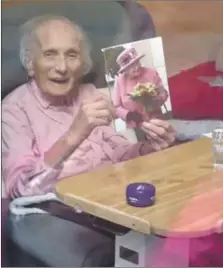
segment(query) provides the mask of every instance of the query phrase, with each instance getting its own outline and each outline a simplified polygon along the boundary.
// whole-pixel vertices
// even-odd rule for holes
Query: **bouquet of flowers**
[[[153,111],[153,110],[158,108],[158,89],[155,84],[150,83],[147,83],[143,84],[137,84],[132,93],[128,94],[128,95],[131,99],[131,100],[142,103],[147,113],[148,112]]]

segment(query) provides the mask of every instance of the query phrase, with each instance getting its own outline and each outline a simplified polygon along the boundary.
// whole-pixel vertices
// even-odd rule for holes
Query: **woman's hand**
[[[85,100],[82,104],[69,130],[68,137],[70,137],[71,142],[71,144],[73,139],[76,143],[76,140],[84,141],[82,140],[86,139],[91,132],[95,127],[102,126],[106,126],[110,125],[112,121],[115,116],[115,109],[110,101],[104,96],[100,94],[97,94],[97,95]]]
[[[176,132],[172,125],[167,121],[162,120],[158,119],[152,119],[148,122],[143,122],[141,128],[145,133],[148,140],[151,144],[152,148],[157,151],[164,149],[172,145],[174,142],[176,138]]]
[[[111,124],[111,122],[115,115],[115,110],[110,100],[104,96],[100,94],[93,94],[89,98],[84,100],[81,105],[70,127],[66,133],[57,141],[53,145],[44,155],[44,159],[46,164],[51,167],[56,169],[61,166],[64,162],[79,146],[90,134],[93,129],[99,126],[107,126]]]

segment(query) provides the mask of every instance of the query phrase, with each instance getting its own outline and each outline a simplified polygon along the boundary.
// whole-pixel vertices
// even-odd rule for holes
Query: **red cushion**
[[[213,234],[199,238],[193,238],[189,239],[185,238],[177,239],[170,237],[165,238],[163,248],[162,246],[155,256],[155,263],[154,267],[180,267],[184,261],[184,263],[188,262],[187,257],[188,259],[188,242],[190,247],[189,252],[189,263],[190,267],[223,267],[223,234]]]
[[[193,239],[191,240],[190,249],[190,266],[193,267],[223,267],[223,235],[222,233],[220,234],[213,234],[209,236],[200,238]]]
[[[172,106],[173,117],[175,118],[187,120],[210,119],[223,119],[223,87],[211,87],[207,82],[203,82],[198,79],[198,77],[203,76],[215,77],[217,75],[223,75],[223,72],[217,72],[215,68],[215,62],[207,62],[194,67],[185,71],[180,72],[180,73],[169,78],[169,82],[170,94]]]

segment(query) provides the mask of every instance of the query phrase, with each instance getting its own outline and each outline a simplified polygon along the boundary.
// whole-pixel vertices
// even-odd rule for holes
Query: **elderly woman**
[[[35,18],[27,22],[22,28],[20,53],[21,61],[27,71],[30,78],[29,82],[17,88],[8,96],[4,100],[2,106],[2,144],[3,172],[7,194],[11,198],[44,194],[52,191],[56,182],[66,176],[86,172],[100,166],[109,165],[165,148],[172,144],[175,138],[175,130],[166,122],[156,120],[143,124],[148,140],[142,143],[132,145],[122,136],[114,131],[110,126],[111,121],[115,113],[112,104],[95,90],[94,86],[90,84],[81,84],[81,78],[91,69],[91,62],[89,46],[83,33],[79,27],[64,17],[45,16]],[[10,223],[12,231],[12,239],[24,250],[51,266],[106,266],[113,255],[113,240],[102,234],[77,224],[49,215],[29,215],[18,219],[10,214]]]

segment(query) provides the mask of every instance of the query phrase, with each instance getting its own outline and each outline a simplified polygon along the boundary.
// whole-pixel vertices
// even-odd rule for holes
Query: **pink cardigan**
[[[145,121],[149,119],[147,113],[146,115],[142,105],[133,101],[128,98],[130,97],[126,95],[130,93],[131,93],[133,89],[137,84],[138,83],[149,83],[147,82],[153,83],[158,87],[163,87],[163,85],[158,73],[156,70],[149,68],[142,67],[142,72],[140,76],[134,79],[130,79],[123,74],[119,75],[115,82],[114,91],[113,101],[116,108],[116,112],[117,118],[120,118],[125,121],[126,119],[127,113],[130,111],[136,111],[142,115],[144,120]],[[160,106],[164,104],[168,97],[168,94],[165,90],[164,92],[160,92],[159,98],[160,102]],[[159,109],[158,111],[154,111],[150,116],[156,116],[160,114],[161,112]]]
[[[98,94],[94,86],[90,84],[80,85],[80,94],[77,100],[69,99],[58,107],[52,106],[48,99],[44,98],[34,80],[31,83],[25,84],[16,89],[9,95],[4,100],[2,104],[2,158],[3,174],[7,195],[11,197],[25,196],[43,194],[52,191],[56,182],[64,177],[89,171],[95,168],[127,160],[151,152],[150,147],[148,142],[132,144],[123,136],[112,128],[107,126],[95,128],[89,136],[72,154],[63,164],[62,168],[57,170],[48,167],[44,162],[44,154],[69,128],[75,117],[83,99],[87,98],[91,98],[93,94]]]

